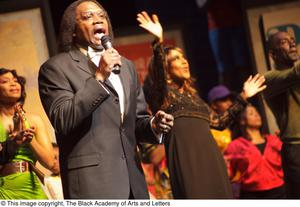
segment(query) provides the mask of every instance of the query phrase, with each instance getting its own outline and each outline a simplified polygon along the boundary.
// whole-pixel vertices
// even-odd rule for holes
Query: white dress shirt
[[[109,77],[108,78],[111,83],[113,86],[119,97],[119,101],[121,114],[121,119],[123,122],[124,110],[125,106],[124,93],[124,89],[120,79],[119,75],[115,74],[112,72],[111,72]],[[105,50],[100,51],[96,51],[92,48],[88,46],[88,50],[87,50],[83,48],[78,45],[80,51],[85,55],[90,58],[91,61],[98,67],[99,67],[99,63],[101,58],[101,56],[104,51]],[[151,129],[156,136],[158,140],[159,144],[163,142],[163,135],[162,133],[158,133],[158,134],[154,131],[152,127],[151,128]],[[152,126],[152,123],[154,119],[154,117],[152,117],[150,121],[150,126]],[[101,85],[105,88],[103,89],[107,90],[102,84]],[[110,92],[108,91],[107,91],[108,93]]]
[[[124,91],[123,86],[120,79],[119,75],[115,74],[112,71],[109,76],[108,79],[110,81],[118,95],[121,114],[121,120],[123,120],[124,110],[125,105],[124,96]],[[99,51],[95,51],[93,48],[89,47],[88,48],[87,54],[91,61],[92,61],[98,68],[101,57],[101,56],[104,51],[105,50]]]

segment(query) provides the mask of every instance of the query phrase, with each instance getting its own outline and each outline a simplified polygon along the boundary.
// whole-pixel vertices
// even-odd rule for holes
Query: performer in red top
[[[240,198],[257,198],[255,199],[264,198],[262,199],[271,198],[285,198],[283,175],[281,163],[281,157],[280,153],[282,144],[279,138],[274,135],[264,135],[261,130],[262,126],[261,118],[255,107],[249,105],[241,115],[236,126],[236,129],[232,131],[236,136],[232,135],[237,139],[233,140],[225,151],[225,155],[228,165],[228,169],[231,180],[240,182],[241,188]]]

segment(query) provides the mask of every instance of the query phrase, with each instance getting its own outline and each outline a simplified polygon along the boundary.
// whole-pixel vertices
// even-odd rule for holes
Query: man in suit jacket
[[[113,199],[140,198],[148,198],[148,193],[142,169],[136,153],[137,147],[137,142],[144,141],[157,143],[159,134],[168,132],[173,124],[173,116],[160,111],[153,118],[149,116],[141,87],[133,63],[125,58],[120,56],[116,50],[112,48],[104,51],[101,42],[102,32],[106,35],[113,36],[109,18],[104,8],[96,0],[78,0],[70,5],[66,10],[62,20],[60,34],[60,47],[61,53],[51,58],[41,66],[39,74],[39,90],[43,106],[55,130],[60,150],[60,163],[64,194],[65,198]],[[116,64],[121,65],[120,74],[111,73]]]

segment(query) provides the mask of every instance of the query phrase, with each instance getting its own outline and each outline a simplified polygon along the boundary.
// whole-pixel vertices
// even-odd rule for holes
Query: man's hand
[[[109,76],[112,71],[114,66],[118,64],[119,65],[121,66],[121,57],[118,52],[118,51],[112,48],[105,50],[105,51],[102,55],[100,60],[98,69],[96,71],[95,75],[97,80],[99,80],[102,82],[104,82]]]
[[[172,115],[168,114],[163,111],[158,111],[155,115],[154,119],[152,123],[152,128],[158,133],[168,133],[170,131],[174,124],[174,117]]]
[[[253,96],[262,91],[266,88],[266,85],[264,85],[265,81],[265,77],[259,74],[256,74],[254,77],[250,76],[247,81],[244,82],[243,88],[243,92],[241,94],[242,97],[246,99],[247,99]]]

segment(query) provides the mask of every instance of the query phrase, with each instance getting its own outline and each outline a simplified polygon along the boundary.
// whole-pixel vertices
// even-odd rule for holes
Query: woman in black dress
[[[171,185],[174,198],[178,198],[199,199],[232,198],[231,188],[224,161],[222,156],[210,132],[210,127],[221,129],[229,125],[239,112],[243,110],[247,103],[246,99],[253,96],[264,89],[264,77],[259,75],[254,77],[250,76],[248,80],[244,83],[243,91],[237,99],[235,103],[228,111],[221,115],[214,113],[202,99],[197,95],[197,91],[193,86],[193,81],[190,75],[189,65],[180,48],[175,47],[163,48],[163,30],[156,15],[153,15],[151,19],[146,12],[142,12],[137,15],[137,19],[141,27],[145,29],[156,37],[153,46],[153,58],[150,64],[148,76],[145,81],[144,88],[145,96],[150,108],[153,113],[162,108],[175,117],[173,129],[165,137],[166,152],[170,174]]]

